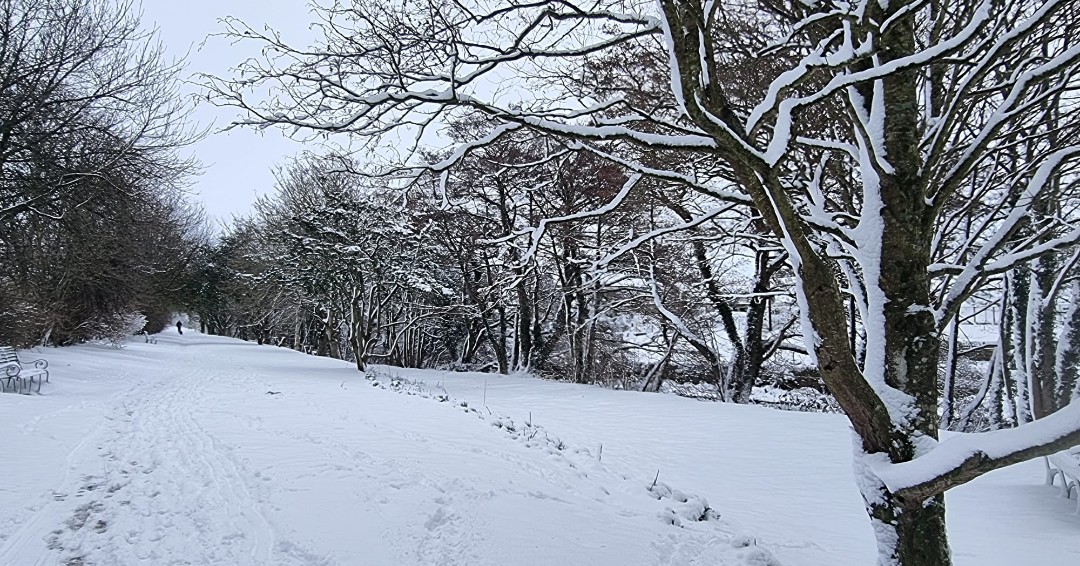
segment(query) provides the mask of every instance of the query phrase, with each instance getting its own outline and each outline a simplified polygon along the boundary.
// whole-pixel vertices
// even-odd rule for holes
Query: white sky
[[[225,31],[220,19],[230,16],[240,19],[257,30],[267,26],[279,32],[287,43],[300,47],[308,46],[315,37],[308,27],[314,19],[307,0],[191,0],[184,2],[169,0],[142,0],[143,24],[147,29],[156,27],[170,54],[177,57],[187,56],[186,78],[201,73],[224,77],[232,77],[230,69],[246,59],[260,56],[256,42],[232,43],[226,38],[208,36]],[[305,148],[301,143],[290,140],[278,129],[256,130],[240,128],[218,133],[222,128],[241,116],[239,109],[217,108],[205,102],[205,94],[193,117],[202,127],[213,125],[212,133],[193,148],[195,155],[205,168],[205,172],[193,181],[193,197],[202,202],[209,217],[217,223],[227,223],[231,217],[249,212],[256,198],[273,190],[273,167],[300,153]],[[486,81],[478,81],[474,88],[486,97],[503,104],[521,100],[531,92],[525,88],[506,88],[507,78],[495,73]],[[390,141],[375,151],[383,157],[400,157],[393,153],[398,145],[410,146],[412,132],[407,132],[396,144],[394,134],[387,135]],[[441,147],[446,143],[435,128],[429,128],[421,139],[426,146]],[[188,85],[188,93],[199,93],[201,89]],[[337,139],[329,143],[348,145],[348,140]]]
[[[246,58],[258,55],[253,43],[233,45],[224,38],[206,36],[223,31],[223,26],[218,20],[227,16],[236,17],[257,28],[265,24],[282,32],[285,38],[299,38],[301,43],[307,44],[308,24],[312,19],[305,0],[192,0],[185,2],[169,0],[143,0],[143,27],[157,27],[170,54],[179,57],[188,54],[185,78],[198,73],[229,76],[229,69]],[[249,129],[235,129],[226,133],[216,132],[240,115],[236,109],[218,109],[204,102],[198,106],[193,117],[202,127],[213,125],[213,133],[191,149],[206,168],[204,174],[194,180],[192,196],[203,203],[207,214],[216,222],[227,222],[232,216],[248,212],[256,197],[273,190],[272,166],[301,151],[302,145],[285,138],[279,130],[254,131]],[[187,92],[198,92],[194,86],[186,88]]]

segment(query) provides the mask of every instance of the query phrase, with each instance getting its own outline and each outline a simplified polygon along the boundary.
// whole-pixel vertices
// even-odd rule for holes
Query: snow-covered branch
[[[919,505],[927,499],[996,469],[1069,448],[1080,444],[1080,402],[1074,402],[1067,407],[1051,415],[1020,427],[974,434],[960,434],[941,442],[925,453],[910,461],[896,464],[880,463],[872,465],[873,471],[896,496],[904,500],[907,505]]]

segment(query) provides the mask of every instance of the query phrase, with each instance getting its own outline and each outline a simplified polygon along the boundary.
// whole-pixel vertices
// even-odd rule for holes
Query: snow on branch
[[[996,36],[992,35],[971,52],[983,51],[982,55],[974,60],[952,89],[952,97],[940,113],[943,119],[937,121],[926,131],[924,143],[930,156],[943,156],[948,154],[947,148],[953,142],[948,133],[957,126],[956,122],[963,119],[964,113],[959,110],[972,102],[970,94],[982,86],[980,81],[986,78],[994,67],[1002,64],[1002,54],[1031,34],[1036,27],[1048,16],[1070,0],[1047,0],[1031,14],[1020,22],[1013,22],[1011,28]],[[994,136],[990,135],[998,130],[1005,122],[1000,119],[1019,99],[1011,94],[1018,92],[1015,88],[1018,81],[1028,82],[1037,76],[1030,70],[1012,75],[1001,87],[1012,85],[1009,96],[1003,101],[994,116],[993,123],[982,129],[977,138],[969,143],[964,157],[951,166],[952,171],[945,177],[958,180],[963,177],[962,173],[971,168],[986,145]],[[949,191],[940,191],[937,200],[942,201]],[[1055,67],[1042,65],[1043,73]],[[1014,66],[1021,68],[1019,62]]]
[[[427,12],[404,4],[386,3],[332,4],[315,9],[323,20],[318,46],[302,49],[291,47],[271,30],[262,32],[234,19],[227,19],[225,36],[238,41],[252,41],[263,46],[263,56],[241,63],[231,80],[203,75],[212,104],[242,108],[249,117],[235,121],[233,126],[280,126],[315,133],[351,133],[374,143],[389,133],[409,131],[415,146],[427,130],[450,120],[455,109],[470,109],[505,123],[525,125],[559,137],[592,140],[622,140],[651,147],[714,148],[715,142],[706,136],[684,131],[681,135],[650,133],[602,122],[605,111],[623,102],[617,97],[577,108],[529,112],[529,104],[517,99],[501,106],[486,92],[504,81],[503,70],[540,69],[550,60],[579,59],[660,33],[661,22],[646,9],[633,8],[628,12],[606,9],[595,3],[579,6],[568,0],[556,2],[532,2],[503,4],[431,3]]]
[[[735,205],[728,205],[714,208],[697,217],[682,223],[656,229],[635,238],[600,259],[594,263],[594,269],[603,269],[608,267],[610,263],[628,253],[639,248],[643,244],[667,234],[689,230],[707,222],[730,209]]]
[[[960,273],[934,313],[938,327],[942,328],[960,304],[985,276],[1000,272],[1022,261],[1026,261],[1043,253],[1080,241],[1080,229],[1076,229],[1062,237],[1016,254],[996,259],[990,259],[1007,244],[1010,238],[1028,218],[1033,203],[1050,183],[1053,175],[1065,162],[1080,155],[1080,146],[1073,146],[1056,151],[1047,157],[1034,173],[1016,204],[994,233],[973,256]]]
[[[665,306],[659,292],[656,282],[656,277],[652,265],[649,266],[651,296],[654,306],[657,310],[668,322],[674,326],[678,333],[691,342],[703,348],[705,348],[715,356],[715,351],[709,346],[709,342],[689,328],[681,318]]]
[[[567,215],[542,219],[535,228],[529,228],[525,231],[530,234],[530,246],[523,257],[523,263],[534,257],[548,225],[569,222],[602,216],[613,211],[624,201],[631,191],[644,176],[635,173],[625,182],[619,192],[606,204],[598,208]]]
[[[1038,80],[1057,76],[1067,67],[1075,65],[1080,58],[1080,45],[1078,45],[1019,75],[1015,80],[1008,94],[987,120],[979,133],[970,143],[950,170],[945,174],[941,183],[942,188],[933,198],[940,206],[943,202],[942,197],[950,195],[953,189],[975,165],[981,158],[986,148],[995,141],[1000,130],[1008,125],[1010,120],[1023,112],[1049,100],[1070,82],[1062,81],[1059,86],[1027,100],[1024,96]]]
[[[854,58],[873,52],[872,38],[862,42],[855,41],[849,28],[842,36],[829,37],[803,58],[798,67],[780,75],[768,86],[768,94],[751,111],[747,121],[747,131],[754,131],[767,115],[775,115],[772,137],[764,156],[766,162],[773,166],[786,155],[794,135],[792,121],[799,110],[849,87],[872,82],[910,68],[923,66],[957,51],[977,35],[992,18],[992,2],[985,0],[972,12],[971,19],[951,37],[940,40],[936,44],[904,57],[900,57],[862,70],[837,72],[827,83],[809,94],[787,98],[780,96],[802,82],[809,68],[830,67],[839,70],[847,66]],[[842,45],[830,53],[825,50],[838,37]]]
[[[973,434],[962,434],[943,441],[923,455],[911,461],[895,464],[880,462],[870,465],[873,471],[896,497],[914,505],[993,470],[1066,449],[1080,444],[1080,402],[1074,402],[1058,412],[1020,427]]]
[[[724,189],[697,178],[697,176],[684,173],[671,169],[661,169],[647,166],[635,161],[601,149],[593,145],[576,142],[570,142],[568,148],[585,150],[644,177],[685,186],[699,193],[725,202],[752,205],[752,199],[742,191]]]

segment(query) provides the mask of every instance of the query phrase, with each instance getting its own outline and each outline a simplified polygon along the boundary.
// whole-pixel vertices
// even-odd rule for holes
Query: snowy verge
[[[594,477],[606,482],[614,480],[628,493],[635,493],[634,483],[642,488],[639,493],[645,499],[658,502],[656,517],[661,524],[682,528],[688,523],[714,523],[716,528],[710,533],[735,551],[735,563],[759,566],[779,566],[780,562],[765,548],[758,546],[756,538],[734,530],[721,518],[721,514],[711,507],[704,497],[676,489],[659,480],[660,469],[650,483],[637,481],[622,472],[617,472],[602,463],[602,444],[598,448],[595,455],[589,448],[570,446],[542,426],[529,421],[519,422],[486,406],[481,410],[470,406],[467,401],[452,398],[440,384],[429,386],[425,380],[410,379],[396,373],[392,368],[382,366],[366,372],[365,377],[375,387],[443,403],[475,417],[504,432],[507,438],[531,449],[539,450],[553,458],[555,465],[566,466],[576,471],[583,478]],[[605,494],[609,494],[608,488],[601,487]]]

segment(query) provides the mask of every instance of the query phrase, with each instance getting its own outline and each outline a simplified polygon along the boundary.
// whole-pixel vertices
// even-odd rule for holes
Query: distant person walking
[[[179,334],[183,335],[182,328],[182,322],[178,320],[176,323],[176,326]]]

